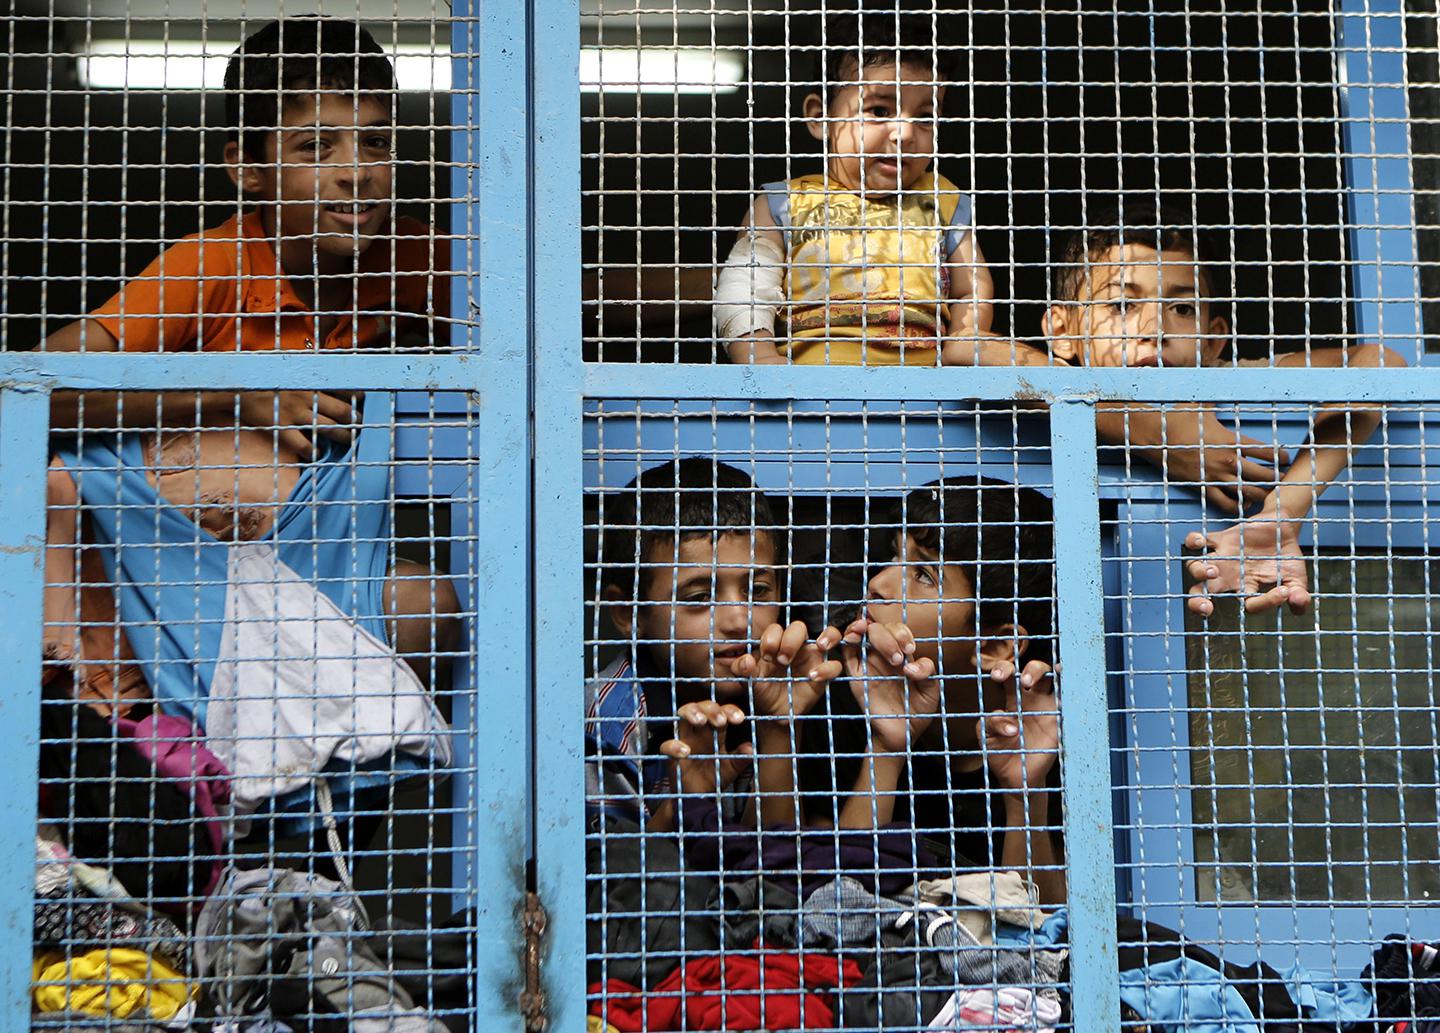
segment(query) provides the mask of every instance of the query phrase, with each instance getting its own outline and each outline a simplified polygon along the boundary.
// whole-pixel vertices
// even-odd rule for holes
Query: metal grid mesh
[[[92,2],[7,11],[3,349],[432,351],[497,332],[472,299],[515,292],[527,341],[479,358],[515,375],[474,395],[440,392],[417,371],[347,402],[345,354],[314,390],[186,396],[56,386],[46,508],[44,675],[34,901],[36,1026],[116,1028],[122,1021],[260,1019],[382,1028],[480,1028],[485,1013],[536,1029],[580,1000],[546,1001],[546,974],[580,970],[579,939],[542,950],[544,868],[577,876],[575,858],[539,852],[580,779],[538,787],[545,701],[527,690],[550,645],[586,656],[585,1009],[617,1028],[1111,1028],[1345,1028],[1369,1011],[1383,1028],[1424,1017],[1434,985],[1429,886],[1436,856],[1426,408],[1378,407],[1433,336],[1433,10],[1408,3],[932,5],[869,4],[852,46],[837,4],[580,5],[580,213],[544,210],[545,151],[546,23],[575,24],[573,7],[537,2],[522,17],[360,7],[399,79],[367,83],[359,46],[257,128],[280,143],[226,175],[224,103],[211,61],[279,11],[208,4],[202,17]],[[581,404],[584,414],[584,512],[568,530],[533,525],[501,543],[495,495],[514,490],[524,522],[553,457],[527,448],[552,430],[521,418]],[[1030,381],[924,369],[913,379],[734,379],[723,364],[777,359],[786,364],[1124,366],[1131,379]],[[284,751],[324,747],[375,701],[385,725],[442,720],[418,751],[381,745],[355,797],[356,754],[323,779]],[[554,232],[578,238],[585,329],[569,361],[537,355],[546,292]],[[1225,406],[1205,365],[1340,373],[1284,404]],[[580,628],[527,605],[579,525],[587,535]],[[521,659],[483,736],[476,731],[480,611]],[[523,884],[525,971],[483,939]],[[485,67],[489,58],[524,53],[521,110]],[[296,219],[229,223],[242,201],[294,201]],[[532,368],[593,377],[551,409]],[[1299,615],[1249,612],[1236,596],[1278,585]],[[396,130],[383,145],[349,128],[380,111]],[[404,595],[419,626],[389,628],[383,600]],[[580,357],[634,370],[633,385],[576,366]],[[284,819],[242,819],[277,797],[292,805]],[[478,215],[475,193],[531,206]],[[1098,477],[1073,445],[1096,427]],[[801,665],[762,654],[818,642]],[[228,772],[197,778],[201,743]],[[319,728],[323,693],[350,701]],[[286,160],[286,141],[330,151]]]
[[[469,650],[475,542],[473,416],[461,396],[370,392],[343,423],[355,440],[310,465],[279,459],[281,425],[134,435],[128,448],[105,449],[117,436],[88,426],[75,444],[59,438],[50,477],[36,894],[35,1028],[104,1028],[108,1020],[236,1021],[266,1014],[291,1022],[338,1021],[373,1012],[374,1022],[471,1028],[475,827],[469,792],[476,765],[471,721],[476,708]]]
[[[66,1029],[280,1029],[468,1030],[476,1028],[477,848],[474,625],[479,596],[479,411],[468,381],[411,373],[381,381],[369,356],[463,348],[474,325],[456,260],[476,234],[453,199],[477,161],[464,132],[472,34],[447,5],[333,4],[301,17],[287,4],[144,5],[121,2],[13,4],[4,11],[5,138],[0,349],[33,354],[51,405],[47,476],[7,468],[7,498],[33,484],[45,493],[40,707],[11,715],[22,742],[39,740],[38,815],[26,894],[5,957],[31,959],[29,993],[6,996],[6,1028]],[[171,385],[131,359],[177,359],[173,380],[206,390],[138,390]],[[241,352],[279,352],[272,372],[223,365]],[[48,363],[76,350],[96,354],[78,378]],[[318,350],[329,366],[296,384],[293,363]],[[8,380],[0,414],[13,444],[19,404]],[[211,363],[212,387],[185,365]],[[34,800],[34,783],[10,788]]]
[[[728,402],[676,404],[596,403],[587,423],[589,553],[587,641],[588,966],[592,1013],[623,1028],[785,1028],[785,1023],[889,1029],[922,1026],[948,1006],[953,1022],[977,1022],[987,1000],[993,1016],[1059,1021],[1064,948],[1030,936],[1065,893],[1055,769],[1059,722],[1044,657],[1053,657],[1053,553],[1045,449],[1025,439],[1044,418],[1019,409],[844,402],[792,408]],[[1010,440],[976,440],[982,424],[994,432],[1009,424]],[[1017,698],[1026,709],[1023,727],[1009,725]]]
[[[725,361],[736,337],[710,305],[742,226],[779,214],[788,189],[789,218],[818,231],[783,234],[783,256],[759,252],[739,264],[735,304],[760,306],[754,319],[773,326],[781,353],[790,333],[827,342],[830,351],[796,361],[859,362],[849,346],[826,358],[859,322],[878,347],[895,336],[894,291],[881,270],[915,267],[904,298],[920,364],[976,361],[957,347],[949,359],[917,351],[926,336],[966,338],[982,328],[1046,352],[1043,318],[1063,243],[1075,230],[1112,224],[1117,201],[1175,204],[1181,226],[1207,231],[1225,277],[1208,294],[1234,311],[1230,362],[1378,339],[1374,328],[1356,328],[1350,301],[1392,295],[1389,289],[1354,280],[1369,245],[1410,224],[1408,188],[1347,180],[1347,154],[1375,154],[1374,173],[1393,176],[1389,159],[1405,155],[1403,133],[1393,147],[1365,139],[1373,117],[1405,117],[1405,89],[1379,90],[1365,97],[1373,116],[1338,86],[1355,79],[1404,78],[1387,65],[1405,47],[1400,12],[1372,5],[1348,27],[1329,3],[1243,9],[1221,3],[1012,6],[1000,11],[984,5],[870,5],[871,33],[893,49],[897,10],[914,21],[912,42],[936,66],[904,72],[914,91],[905,130],[875,125],[867,142],[845,136],[858,122],[836,89],[855,69],[822,90],[820,60],[852,45],[827,38],[857,5],[639,5],[597,0],[582,10],[583,218],[587,357],[607,361]],[[933,247],[916,234],[902,260],[884,231],[911,217],[871,196],[862,215],[849,213],[861,154],[871,177],[899,145],[943,181],[909,175],[906,192],[943,210],[953,190],[974,237]],[[813,312],[826,290],[873,301],[868,317]],[[870,282],[809,283],[826,263],[869,270]],[[993,313],[954,282],[971,271],[993,282]],[[1419,105],[1434,79],[1408,83]],[[833,181],[797,188],[796,179],[824,173]],[[1388,331],[1401,340],[1415,307]],[[764,271],[775,266],[784,272],[777,291]],[[895,362],[882,346],[867,362]],[[1408,124],[1426,140],[1424,118]],[[1421,16],[1403,31],[1424,31]],[[947,291],[930,283],[949,274]]]
[[[620,1029],[813,1027],[1096,1029],[1139,1029],[1422,1028],[1433,983],[1436,748],[1432,689],[1427,408],[1374,404],[1426,359],[1433,276],[1433,4],[728,4],[702,8],[597,1],[582,8],[582,242],[586,359],[634,365],[633,383],[592,366],[585,430],[588,1011]],[[986,701],[1025,733],[1058,726],[1066,683],[1108,721],[1108,740],[1059,736],[1053,810],[1035,810],[1045,785],[1013,791],[1008,814],[966,812],[956,773],[1005,769],[976,722],[973,667],[939,672],[941,719],[882,748],[871,639],[838,645],[821,631],[885,600],[895,532],[938,476],[980,474],[1001,497],[1029,485],[1054,501],[1052,565],[1104,604],[1068,603],[1105,629],[1072,624],[1034,656],[1071,663],[1044,704],[1018,722],[1013,697]],[[927,877],[979,876],[984,915],[1001,914],[999,872],[1016,873],[1059,918],[1022,936],[1024,963],[1001,974],[999,951],[948,937],[965,908],[940,900],[925,933],[905,939]],[[835,371],[730,374],[737,364],[1115,367],[1127,376],[984,377],[936,370],[895,377]],[[1344,371],[1313,394],[1243,388],[1240,397],[1294,403],[1236,405],[1203,367]],[[1098,477],[1047,432],[1044,398],[1062,400],[1096,428]],[[804,673],[777,680],[754,655],[792,619],[806,665],[835,680],[819,694]],[[901,549],[894,577],[912,593],[904,622],[927,620],[912,570],[944,559]],[[931,705],[902,658],[887,674],[902,712]],[[1008,818],[1029,852],[973,851]],[[1022,559],[1027,519],[1011,510],[1008,563]],[[1070,936],[1097,949],[1044,973]],[[869,713],[859,747],[837,731]],[[880,401],[977,396],[981,404]],[[845,813],[866,833],[851,856]],[[1055,825],[1055,857],[1034,853]],[[800,951],[814,973],[783,968]],[[936,833],[950,850],[920,857]]]

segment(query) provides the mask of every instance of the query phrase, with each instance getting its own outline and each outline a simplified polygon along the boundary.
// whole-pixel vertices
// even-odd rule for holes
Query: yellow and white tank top
[[[763,186],[773,219],[784,238],[788,327],[776,344],[797,364],[878,365],[937,365],[937,344],[947,325],[949,284],[945,260],[972,227],[972,200],[943,177],[930,172],[895,198],[861,197],[820,173]]]

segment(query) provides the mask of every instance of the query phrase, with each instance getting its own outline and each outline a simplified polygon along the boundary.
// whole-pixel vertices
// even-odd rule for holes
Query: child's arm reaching
[[[716,334],[725,344],[730,360],[737,363],[780,364],[787,362],[775,346],[775,325],[783,301],[784,263],[783,238],[775,224],[765,198],[756,199],[742,226],[736,243],[718,277],[714,302]]]
[[[797,621],[785,628],[776,622],[762,633],[757,651],[737,657],[731,667],[733,675],[751,680],[751,694],[756,717],[757,771],[761,820],[765,826],[802,824],[795,783],[796,745],[795,718],[811,711],[831,680],[841,673],[841,661],[827,659],[825,655],[841,641],[840,631],[828,626],[811,644],[805,624]]]
[[[885,624],[861,618],[846,628],[843,646],[844,663],[855,699],[870,721],[870,745],[855,784],[841,811],[838,823],[841,828],[876,829],[892,821],[899,780],[905,765],[905,755],[933,721],[940,708],[941,692],[933,661],[928,658],[915,659],[914,636],[904,624]],[[861,653],[861,640],[869,641],[869,648]]]
[[[1014,682],[1013,706],[982,716],[977,727],[992,778],[1004,795],[1006,830],[999,864],[1003,868],[1027,872],[1039,891],[1043,904],[1065,903],[1065,877],[1051,828],[1055,823],[1051,807],[1054,795],[1046,783],[1059,755],[1058,702],[1050,690],[1049,666],[1034,660],[1025,669],[1023,682],[1011,663],[998,664],[990,673],[994,681]]]
[[[1040,351],[1020,342],[993,336],[990,330],[993,318],[994,284],[986,262],[973,231],[968,230],[946,259],[949,283],[948,318],[941,358],[944,365],[982,365],[1015,366],[1050,365],[1048,357]]]
[[[839,631],[829,627],[810,643],[804,623],[794,622],[788,628],[774,623],[761,634],[757,651],[737,657],[731,667],[734,676],[751,680],[755,747],[745,744],[732,751],[725,750],[723,737],[728,728],[747,719],[740,707],[711,700],[684,704],[677,714],[677,735],[661,745],[661,753],[675,761],[677,789],[688,795],[712,795],[730,785],[752,758],[756,768],[761,823],[765,826],[798,826],[800,817],[794,778],[796,755],[794,719],[810,711],[841,668],[840,660],[828,660],[825,654],[841,641]],[[655,814],[664,814],[662,829],[674,828],[674,813],[663,805]]]
[[[245,427],[276,431],[280,444],[301,457],[312,457],[316,449],[310,431],[349,445],[357,412],[348,400],[323,392],[299,391],[220,392],[208,391],[128,392],[65,390],[53,392],[51,403],[51,423],[54,430],[120,428],[141,429],[224,428]],[[120,344],[104,325],[93,319],[80,319],[51,335],[44,344],[46,352],[118,352]]]
[[[746,717],[739,707],[710,700],[686,703],[676,712],[676,736],[662,743],[659,751],[673,762],[673,786],[676,794],[711,796],[728,788],[751,763],[753,749],[747,742],[730,751],[726,746],[725,738],[729,728],[743,723]],[[677,827],[677,800],[673,795],[654,809],[646,830],[662,832],[674,831]]]
[[[1190,589],[1189,610],[1205,618],[1215,610],[1209,593],[1243,593],[1246,612],[1259,613],[1287,605],[1296,615],[1305,612],[1311,599],[1304,557],[1299,542],[1301,526],[1318,497],[1347,466],[1353,449],[1367,441],[1380,423],[1381,408],[1339,403],[1322,407],[1315,415],[1312,432],[1276,487],[1268,494],[1259,512],[1210,536],[1194,531],[1185,537],[1186,548],[1210,550],[1209,556],[1189,562],[1188,569],[1195,583]],[[1279,357],[1276,366],[1351,367],[1405,366],[1404,359],[1392,350],[1368,343],[1347,349],[1321,349]]]
[[[1265,463],[1286,464],[1289,458],[1286,450],[1236,432],[1218,419],[1211,404],[1189,405],[1168,409],[1122,402],[1099,402],[1096,417],[1097,435],[1102,443],[1123,445],[1161,471],[1172,482],[1200,484],[1205,498],[1217,508],[1229,513],[1240,513],[1241,500],[1259,505],[1269,495],[1269,489],[1256,482],[1274,483],[1275,470]]]

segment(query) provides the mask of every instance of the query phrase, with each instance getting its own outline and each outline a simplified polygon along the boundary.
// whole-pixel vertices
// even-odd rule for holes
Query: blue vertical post
[[[1072,1004],[1076,1031],[1115,1029],[1119,1014],[1114,844],[1110,776],[1111,770],[1098,495],[1099,482],[1094,406],[1087,400],[1063,399],[1050,407],[1055,511],[1067,516],[1055,526],[1060,659],[1063,666],[1059,704],[1062,730],[1065,833],[1070,924]]]
[[[1380,342],[1398,351],[1412,364],[1422,363],[1419,292],[1414,265],[1416,257],[1404,43],[1404,0],[1342,0],[1336,31],[1340,51],[1336,65],[1339,76],[1347,211],[1350,228],[1351,289],[1355,300],[1355,331],[1366,340]]]
[[[0,901],[7,902],[0,913],[0,1029],[26,1030],[30,1023],[34,877],[42,634],[42,607],[49,394],[44,392],[11,387],[0,391],[0,523],[0,607],[7,624],[4,649],[0,651],[0,720],[8,731],[5,748],[0,754],[0,783],[8,788],[0,796]]]
[[[542,968],[551,1029],[581,1029],[585,1012],[585,868],[583,758],[583,568],[580,227],[579,14],[577,0],[535,0],[532,24],[532,171],[543,170],[532,185],[533,282],[545,287],[532,293],[535,442],[534,542],[535,786],[535,846],[537,890],[548,913],[547,951]]]
[[[478,353],[476,386],[477,422],[473,518],[475,643],[472,804],[477,901],[476,1030],[517,1028],[520,967],[519,911],[530,855],[530,591],[529,232],[526,5],[519,3],[470,3],[455,5],[456,31],[463,41],[462,118],[457,144],[467,182],[458,211],[465,249],[466,320],[479,325],[468,343]]]
[[[471,253],[478,222],[477,190],[473,167],[478,123],[472,55],[477,46],[466,0],[454,6],[451,27],[451,198],[451,283],[449,300],[453,327],[451,346],[457,350],[471,350],[475,346],[470,329],[478,257]],[[455,772],[452,782],[451,883],[453,908],[459,912],[475,905],[478,883],[473,846],[477,833],[472,774],[476,763],[475,730],[477,723],[474,694],[476,644],[475,621],[471,621],[461,644],[462,655],[452,666],[452,725],[456,732],[453,751]],[[478,497],[478,475],[468,463],[458,491],[461,502],[451,506],[451,569],[462,614],[478,614],[478,603],[471,584],[477,569],[475,512],[466,501]],[[470,433],[466,458],[479,456],[478,434]]]

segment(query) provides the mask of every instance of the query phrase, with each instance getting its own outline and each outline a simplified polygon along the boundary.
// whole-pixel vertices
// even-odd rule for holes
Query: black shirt
[[[898,786],[893,822],[910,822],[940,856],[950,856],[955,867],[989,867],[1001,864],[1006,823],[1004,791],[994,784],[984,765],[972,771],[957,771],[950,762],[955,753],[945,753],[945,739],[930,732],[921,743],[913,744]],[[834,822],[854,784],[869,746],[868,723],[846,680],[837,680],[810,714],[800,719],[798,775],[805,819]],[[1046,782],[1052,796],[1045,823],[1057,827],[1053,833],[1058,854],[1060,847],[1060,764],[1055,763]]]

